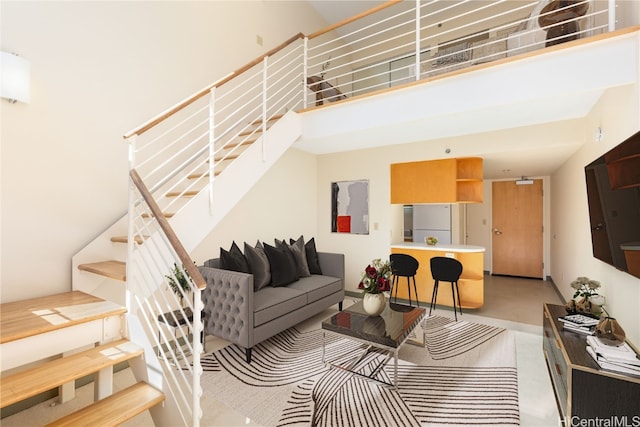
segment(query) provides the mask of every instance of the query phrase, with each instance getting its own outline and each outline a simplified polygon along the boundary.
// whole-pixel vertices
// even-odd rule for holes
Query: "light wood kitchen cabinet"
[[[446,203],[481,203],[483,199],[482,185],[483,159],[475,157],[471,158],[458,158],[391,164],[391,204]]]

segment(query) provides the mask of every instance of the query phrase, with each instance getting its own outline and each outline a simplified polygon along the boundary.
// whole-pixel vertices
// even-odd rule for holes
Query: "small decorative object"
[[[426,237],[425,241],[427,245],[434,246],[437,244],[438,240],[436,237],[435,237],[430,236]]]
[[[386,296],[382,293],[373,294],[371,293],[365,293],[363,297],[363,308],[366,313],[371,316],[378,316],[384,311],[386,304]]]
[[[176,263],[174,263],[174,267],[171,275],[164,276],[168,279],[169,286],[176,296],[180,301],[182,306],[183,296],[191,291],[190,282],[190,277],[184,268],[182,269],[178,267]]]
[[[569,285],[576,290],[573,296],[573,299],[566,304],[566,308],[569,313],[578,313],[591,314],[598,317],[601,313],[601,308],[602,302],[600,298],[597,299],[596,304],[592,304],[592,299],[599,295],[597,291],[600,287],[600,282],[592,280],[587,277],[578,277]]]
[[[605,344],[619,346],[625,342],[626,336],[625,331],[621,327],[615,318],[607,316],[603,316],[599,323],[596,326],[595,331],[595,335],[605,342]]]
[[[374,259],[366,268],[363,273],[358,288],[363,290],[363,307],[366,313],[372,316],[378,316],[384,309],[386,305],[386,298],[383,292],[388,292],[390,289],[391,265],[389,261],[384,262],[380,259]]]

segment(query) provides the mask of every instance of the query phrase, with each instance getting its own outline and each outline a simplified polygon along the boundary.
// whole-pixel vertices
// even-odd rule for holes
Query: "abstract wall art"
[[[369,234],[369,184],[368,180],[357,180],[353,181],[345,181],[333,182],[331,185],[331,232],[355,234]]]

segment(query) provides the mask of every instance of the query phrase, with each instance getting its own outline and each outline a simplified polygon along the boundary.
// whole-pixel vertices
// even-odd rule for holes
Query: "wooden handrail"
[[[354,16],[350,18],[345,19],[337,23],[311,34],[307,36],[310,40],[317,37],[358,20],[378,12],[394,5],[403,1],[404,0],[391,0],[380,5]]]
[[[131,169],[130,176],[132,181],[149,207],[153,216],[155,217],[181,262],[190,277],[198,288],[202,290],[206,287],[206,283],[198,269],[194,264],[192,259],[178,238],[168,221],[165,217],[152,195],[135,169]]]
[[[298,33],[276,47],[270,50],[261,56],[255,59],[244,66],[234,71],[216,82],[209,85],[195,94],[177,104],[149,121],[141,126],[125,134],[123,139],[127,139],[135,135],[140,135],[147,131],[174,114],[190,105],[194,102],[207,95],[213,88],[218,87],[224,84],[258,64],[262,62],[265,58],[273,55],[299,39],[304,38],[304,34]]]

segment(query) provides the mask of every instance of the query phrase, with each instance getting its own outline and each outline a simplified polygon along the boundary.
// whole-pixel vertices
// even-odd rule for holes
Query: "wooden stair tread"
[[[247,146],[252,144],[257,141],[260,137],[254,137],[241,142],[233,142],[229,143],[224,146],[224,149],[228,149],[235,148],[241,146]]]
[[[174,216],[176,214],[172,213],[163,213],[163,216],[166,218],[170,218]],[[154,216],[146,213],[144,213],[140,216],[143,218],[149,218]]]
[[[239,154],[232,154],[234,155],[226,156],[220,156],[215,158],[214,160],[215,162],[226,161],[234,160],[238,158],[239,156]]]
[[[188,177],[188,179],[197,179],[204,178],[209,176],[209,173],[207,172],[205,173],[198,173],[190,174]],[[214,176],[217,176],[222,172],[218,170],[216,172],[215,170]]]
[[[238,134],[238,138],[239,137],[251,135],[257,133],[261,133],[263,132],[262,127],[259,127],[254,129],[245,131]],[[269,127],[267,127],[267,129],[268,131]]]
[[[182,192],[176,191],[178,192],[168,192],[165,197],[191,197],[195,196],[200,192],[198,191],[190,191]]]
[[[114,279],[122,281],[126,281],[126,263],[121,261],[109,260],[110,261],[105,261],[93,263],[82,264],[78,266],[78,269],[108,277]]]
[[[97,372],[102,369],[125,361],[143,354],[143,349],[125,338],[117,341],[96,347],[68,356],[53,360],[24,371],[2,378],[2,387],[0,391],[0,407],[5,407],[90,374]]]
[[[110,238],[110,240],[115,243],[128,243],[128,236],[115,236]],[[142,236],[137,235],[136,237],[135,235],[135,242],[138,244],[142,244],[145,240],[149,238],[151,236],[146,235]]]
[[[78,291],[73,291],[53,295],[0,304],[0,343],[5,343],[48,332],[70,326],[125,313],[126,308],[112,302]]]
[[[148,384],[143,382],[139,382],[92,404],[47,425],[51,427],[76,426],[116,426],[121,424],[150,408],[162,402],[165,398],[162,392]]]
[[[269,122],[276,121],[283,117],[283,114],[279,114],[281,115],[276,115],[268,119],[267,118],[267,123]],[[255,125],[262,124],[263,122],[262,118],[251,123],[253,125]]]

